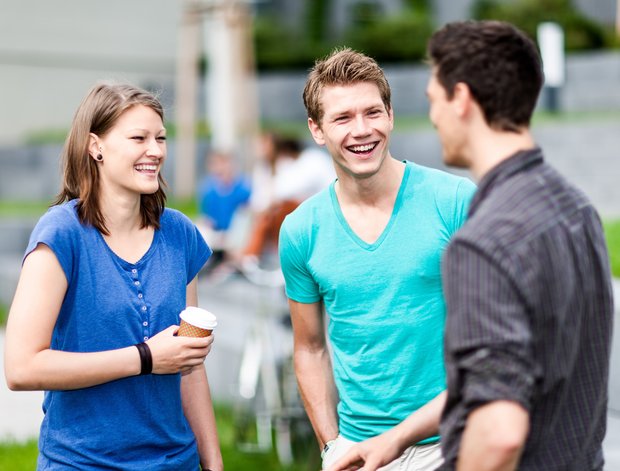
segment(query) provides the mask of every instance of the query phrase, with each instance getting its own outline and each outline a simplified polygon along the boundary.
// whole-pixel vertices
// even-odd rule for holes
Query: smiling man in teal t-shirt
[[[389,87],[381,69],[372,59],[350,50],[341,50],[315,65],[309,76],[304,93],[310,131],[317,144],[326,146],[332,157],[338,178],[331,187],[306,201],[284,221],[280,235],[280,255],[295,334],[295,368],[306,409],[322,448],[324,470],[354,444],[378,435],[406,420],[414,422],[412,442],[418,444],[405,451],[397,462],[401,469],[433,469],[441,463],[437,432],[444,401],[445,377],[442,346],[445,311],[440,272],[440,258],[451,237],[464,222],[475,186],[467,179],[392,158],[388,146],[393,124]],[[331,352],[326,343],[323,324],[323,306],[329,319],[327,330]]]

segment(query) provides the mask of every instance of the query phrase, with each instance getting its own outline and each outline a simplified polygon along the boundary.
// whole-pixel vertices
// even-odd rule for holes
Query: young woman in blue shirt
[[[163,107],[149,92],[128,85],[96,84],[78,108],[63,150],[64,175],[61,191],[52,207],[39,221],[30,238],[7,324],[5,362],[6,381],[12,390],[44,390],[44,416],[39,439],[38,470],[74,469],[175,470],[223,469],[204,360],[214,339],[176,337],[180,311],[188,305],[197,305],[196,275],[212,252],[189,219],[177,211],[165,208],[164,182],[161,172],[166,156],[166,131],[163,124]]]

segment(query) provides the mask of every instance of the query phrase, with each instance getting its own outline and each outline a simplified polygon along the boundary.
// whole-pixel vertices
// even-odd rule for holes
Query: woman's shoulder
[[[38,227],[53,228],[58,228],[64,230],[78,230],[81,226],[77,212],[77,200],[72,200],[67,202],[52,206],[42,215],[37,224]]]
[[[160,220],[161,225],[168,224],[174,224],[193,225],[192,221],[187,215],[180,211],[176,209],[166,207],[162,213]]]
[[[169,208],[165,208],[160,218],[160,229],[163,233],[167,233],[174,235],[181,236],[182,234],[186,235],[195,232],[196,228],[195,223],[185,214],[177,209]]]

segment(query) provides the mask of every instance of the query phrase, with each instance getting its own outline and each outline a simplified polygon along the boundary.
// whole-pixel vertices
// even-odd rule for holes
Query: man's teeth
[[[157,165],[151,164],[140,164],[135,166],[136,170],[141,171],[156,171],[157,169]]]
[[[376,144],[373,143],[373,144],[362,145],[358,146],[351,146],[350,149],[351,150],[354,152],[367,152],[371,150],[375,147]]]

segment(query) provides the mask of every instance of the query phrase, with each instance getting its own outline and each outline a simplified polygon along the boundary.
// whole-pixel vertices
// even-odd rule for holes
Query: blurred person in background
[[[431,120],[439,133],[445,164],[469,169],[480,184],[465,224],[452,240],[444,256],[442,268],[447,307],[445,343],[448,395],[440,429],[445,463],[439,470],[603,471],[604,465],[602,446],[606,426],[613,306],[609,260],[599,215],[585,196],[546,163],[528,127],[544,80],[537,46],[522,32],[509,24],[491,21],[450,23],[433,35],[427,48],[433,71],[427,89]],[[330,470],[377,469],[415,441],[412,428],[400,426],[359,445]]]
[[[272,131],[265,131],[259,136],[256,153],[257,158],[252,167],[251,181],[252,193],[250,199],[250,207],[253,213],[257,214],[268,208],[273,199],[273,183],[276,176],[282,169],[280,168],[291,163],[287,160],[283,160],[277,150],[281,137],[276,133]]]
[[[80,469],[169,470],[223,469],[204,359],[210,350],[213,338],[176,337],[180,312],[188,305],[197,305],[196,275],[212,253],[195,226],[182,213],[166,208],[161,170],[166,157],[166,134],[161,103],[149,93],[129,85],[95,84],[78,108],[63,150],[64,173],[62,190],[53,205],[35,226],[24,256],[21,274],[10,310],[6,331],[5,374],[10,390],[45,390],[39,445],[38,470]]]
[[[254,270],[265,252],[276,254],[280,226],[284,218],[304,200],[329,186],[336,177],[331,160],[325,152],[315,148],[304,148],[298,139],[291,137],[274,136],[273,146],[272,171],[270,178],[255,179],[253,186],[254,193],[252,206],[256,212],[248,240],[243,252],[242,266],[243,270]]]
[[[209,261],[205,267],[205,271],[211,271],[222,263],[227,261],[231,246],[229,239],[231,226],[235,216],[249,201],[251,193],[250,183],[245,176],[237,172],[231,155],[225,152],[213,151],[207,156],[206,165],[206,175],[200,182],[197,189],[197,197],[199,209],[199,220],[197,225],[213,252]]]
[[[454,232],[463,224],[475,186],[467,179],[393,158],[388,147],[394,122],[389,85],[381,68],[369,57],[346,48],[318,61],[310,73],[302,96],[308,113],[308,126],[316,144],[325,146],[331,155],[338,179],[324,190],[302,203],[282,224],[279,249],[294,330],[294,363],[302,398],[322,450],[324,470],[358,442],[374,437],[406,420],[415,429],[413,445],[385,469],[432,470],[441,464],[438,426],[445,399],[445,373],[442,347],[445,312],[440,273],[440,257]],[[330,320],[325,327],[323,309]]]

